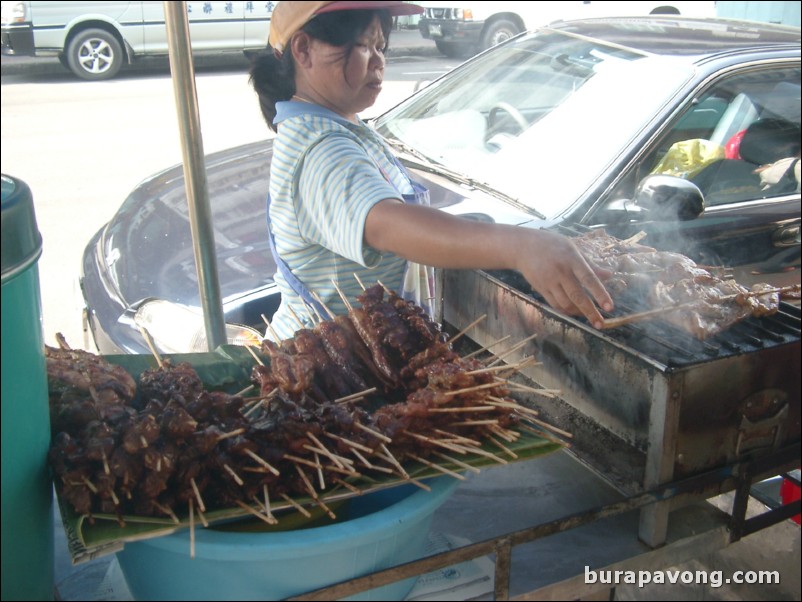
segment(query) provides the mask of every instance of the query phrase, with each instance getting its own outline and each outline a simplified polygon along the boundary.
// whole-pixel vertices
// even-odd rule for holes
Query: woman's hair
[[[269,127],[276,132],[273,120],[276,115],[276,102],[289,100],[296,93],[295,82],[295,66],[289,44],[281,56],[276,55],[269,49],[255,58],[251,65],[249,81],[258,94],[261,111]],[[392,23],[392,18],[386,10],[348,10],[322,13],[311,20],[301,29],[313,38],[334,46],[343,48],[346,66],[351,51],[360,37],[370,25],[375,15],[379,16],[385,40],[389,40]]]

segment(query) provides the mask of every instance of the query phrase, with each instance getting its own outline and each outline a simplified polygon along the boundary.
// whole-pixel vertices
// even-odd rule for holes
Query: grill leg
[[[639,530],[639,538],[646,544],[653,548],[659,547],[666,542],[668,526],[668,518],[670,510],[670,501],[651,504],[640,511]]]

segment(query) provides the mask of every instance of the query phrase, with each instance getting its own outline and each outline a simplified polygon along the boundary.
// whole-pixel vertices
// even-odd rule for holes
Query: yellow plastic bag
[[[704,139],[689,139],[674,143],[663,158],[654,169],[652,173],[671,175],[685,178],[689,178],[714,161],[725,158],[725,150],[723,146]]]

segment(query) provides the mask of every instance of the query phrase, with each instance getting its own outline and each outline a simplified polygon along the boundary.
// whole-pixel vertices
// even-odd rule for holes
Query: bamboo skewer
[[[501,384],[497,382],[491,382],[489,383],[484,383],[482,384],[455,390],[445,392],[443,395],[449,397],[485,389],[497,387]]]
[[[323,474],[322,466],[319,466],[316,471],[318,478],[318,482],[320,490],[326,490],[326,485],[325,480]],[[319,453],[315,452],[313,457],[314,457],[315,462],[319,464],[320,462],[319,457]]]
[[[514,381],[507,381],[506,384],[511,390],[524,391],[540,395],[552,399],[558,397],[561,392],[559,389],[539,389],[534,387],[530,387]]]
[[[315,301],[320,304],[320,305],[326,312],[329,315],[330,319],[334,319],[336,316],[326,305],[320,297],[316,292],[312,291],[311,294]]]
[[[267,338],[267,334],[268,332],[277,344],[281,339],[273,328],[270,322],[267,317],[263,314],[261,314],[261,318],[262,318],[266,325],[266,329],[265,338]]]
[[[203,512],[199,509],[196,508],[196,511],[201,522],[204,528],[208,528],[209,524],[205,516],[204,512]]]
[[[319,454],[324,456],[333,462],[337,468],[344,470],[348,470],[348,467],[342,462],[346,462],[352,465],[352,461],[343,457],[332,453],[325,448],[321,448],[306,444],[302,447],[316,455]]]
[[[716,298],[683,302],[615,318],[610,318],[603,321],[602,329],[609,329],[618,327],[635,322],[650,319],[661,315],[665,313],[686,309],[692,309],[701,305],[699,304],[719,304],[740,299],[756,297],[778,293],[780,294],[799,290],[799,285],[791,285],[789,286],[770,289],[762,291],[752,291],[745,293],[735,293]]]
[[[493,425],[498,425],[498,419],[487,419],[485,420],[470,420],[451,423],[451,426],[470,426]]]
[[[249,419],[256,411],[262,407],[264,403],[269,397],[262,397],[258,399],[246,412],[242,413],[244,418]]]
[[[465,454],[467,453],[465,449],[454,444],[453,445],[445,441],[426,436],[421,434],[404,431],[404,433],[415,438],[444,448],[461,454]]]
[[[332,520],[336,520],[336,516],[325,503],[320,500],[318,495],[309,479],[299,465],[295,464],[295,466],[312,500],[323,509]]]
[[[302,506],[296,502],[291,498],[285,494],[281,492],[280,496],[293,507],[297,510],[307,518],[311,518],[311,514]]]
[[[340,441],[352,448],[357,449],[363,451],[367,453],[373,453],[372,449],[359,443],[355,442],[340,435],[337,435],[326,432],[325,434],[329,437],[336,440]]]
[[[264,363],[261,359],[256,353],[252,345],[246,345],[246,348],[248,351],[252,356],[257,363],[259,365],[264,367],[265,365]]]
[[[328,450],[318,438],[314,434],[307,430],[307,436],[319,447],[319,451],[328,457],[337,465],[341,468],[346,468],[342,461],[353,464],[352,462],[346,458],[339,456]]]
[[[503,365],[481,368],[469,371],[464,374],[469,375],[475,375],[487,373],[496,373],[506,371],[506,370],[517,371],[521,368],[535,361],[533,357],[529,357],[516,364]]]
[[[290,304],[289,306],[288,304],[287,308],[291,314],[298,325],[300,329],[305,329],[306,327],[303,322],[295,311]]]
[[[237,396],[242,397],[248,392],[255,388],[255,385],[252,384],[235,393],[234,396],[237,397]]]
[[[476,474],[480,474],[480,469],[453,457],[438,451],[432,451],[432,454],[437,456],[460,467],[470,471]]]
[[[453,337],[450,338],[448,342],[451,345],[462,336],[466,334],[469,330],[478,324],[482,321],[487,318],[487,314],[484,314],[478,318],[464,328]]]
[[[362,289],[363,291],[367,289],[359,277],[356,273],[352,273],[355,278],[357,282]]]
[[[332,279],[331,281],[336,291],[341,298],[346,308],[349,313],[353,310],[353,308],[348,299],[341,289],[340,289],[335,280]]]
[[[227,464],[223,464],[224,469],[234,480],[239,486],[243,486],[244,482],[238,474]]]
[[[363,391],[357,392],[334,400],[333,403],[338,404],[345,403],[359,399],[364,397],[377,391],[377,387],[373,387]]]
[[[558,445],[570,447],[570,443],[566,442],[555,437],[550,434],[546,431],[542,429],[536,429],[525,424],[522,424],[518,427]]]
[[[237,499],[235,501],[238,506],[260,520],[266,523],[271,525],[275,524],[268,519],[268,517],[263,514],[255,509],[249,504]]]
[[[496,359],[487,366],[491,367],[500,362],[506,357],[522,348],[529,342],[538,336],[536,333],[525,338],[514,345],[509,349],[500,355],[496,356]]]
[[[383,442],[380,446],[383,455],[380,456],[392,463],[399,472],[401,474],[407,479],[410,478],[400,463],[390,451]]]
[[[318,463],[313,462],[304,458],[289,454],[284,453],[283,459],[287,459],[294,463],[298,463],[317,469],[318,467],[322,467],[322,465]]]
[[[503,428],[498,425],[492,425],[487,428],[492,433],[510,443],[513,443],[517,440],[516,433],[513,436],[514,431],[511,431]]]
[[[356,449],[352,449],[352,453],[361,461],[363,465],[372,470],[383,472],[387,474],[393,474],[392,470],[382,466],[378,466],[372,463],[365,457]]]
[[[172,519],[175,524],[180,524],[180,521],[174,511],[170,508],[155,501],[151,501],[155,507],[168,516]]]
[[[326,513],[332,520],[336,520],[336,515],[319,497],[315,497],[314,500],[317,505],[323,509]]]
[[[543,428],[562,436],[571,439],[574,437],[571,433],[549,424],[539,419],[529,416],[523,418],[523,419]]]
[[[536,410],[523,405],[516,402],[512,402],[499,398],[488,396],[486,403],[497,407],[513,409],[514,410],[538,416],[539,412]]]
[[[322,320],[321,318],[314,308],[304,301],[304,306],[307,314],[311,322],[316,325],[320,323]]]
[[[296,463],[294,465],[300,477],[303,482],[306,489],[309,494],[313,499],[317,499],[317,493],[308,477],[301,467]],[[320,466],[320,464],[317,465]]]
[[[163,368],[164,363],[160,355],[156,349],[155,344],[148,330],[144,326],[140,326],[139,329],[149,348],[156,360],[159,368]]]
[[[490,405],[485,405],[481,406],[448,407],[429,408],[428,413],[451,413],[474,412],[481,412],[498,411],[497,407]]]
[[[82,480],[83,484],[93,493],[95,494],[99,493],[97,488],[86,476],[82,476],[81,480]]]
[[[473,447],[471,448],[464,448],[466,452],[483,456],[491,459],[501,464],[508,464],[508,461],[492,453],[480,448]]]
[[[232,431],[223,434],[218,437],[216,441],[218,442],[228,438],[231,438],[242,434],[246,432],[246,428],[239,428]]]
[[[190,540],[190,558],[195,559],[195,535],[194,512],[194,501],[191,497],[188,501],[189,503],[189,518]]]
[[[462,475],[437,464],[418,456],[413,454],[409,454],[409,457],[418,462],[445,474],[453,477],[459,480],[465,480],[465,477]]]
[[[207,511],[198,487],[194,478],[194,477],[190,479],[190,483],[196,500],[198,504],[198,509],[203,512]]]
[[[454,441],[460,443],[464,443],[473,446],[481,446],[480,442],[474,439],[469,438],[437,428],[432,432],[448,437],[450,441]]]
[[[278,520],[273,516],[271,509],[268,488],[267,484],[263,484],[263,489],[264,503],[265,513],[269,520],[273,522],[273,524],[277,524]]]
[[[491,435],[487,435],[488,439],[495,445],[500,448],[501,451],[509,456],[513,459],[517,459],[519,456]]]
[[[358,422],[354,422],[354,425],[358,428],[374,436],[380,440],[386,443],[392,443],[392,439],[379,432],[372,429]]]
[[[401,464],[384,444],[379,445],[383,453],[376,453],[377,457],[384,459],[392,464],[405,481],[407,481],[426,491],[431,491],[431,487],[410,476],[405,470]]]
[[[346,481],[335,476],[332,480],[336,483],[348,489],[353,493],[357,495],[362,495],[362,491]]]
[[[250,449],[245,449],[245,453],[262,466],[266,468],[276,476],[280,476],[280,471],[273,466]]]
[[[483,352],[487,352],[491,348],[511,338],[511,335],[507,335],[497,340],[492,343],[469,354],[463,356],[463,359],[470,359]]]

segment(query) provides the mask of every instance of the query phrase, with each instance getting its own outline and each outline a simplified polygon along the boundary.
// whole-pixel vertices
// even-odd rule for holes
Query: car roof
[[[719,55],[754,51],[758,49],[800,49],[800,28],[776,24],[718,18],[698,19],[673,16],[645,16],[641,17],[584,19],[551,23],[548,27],[626,47],[639,52],[661,55],[709,57]]]

